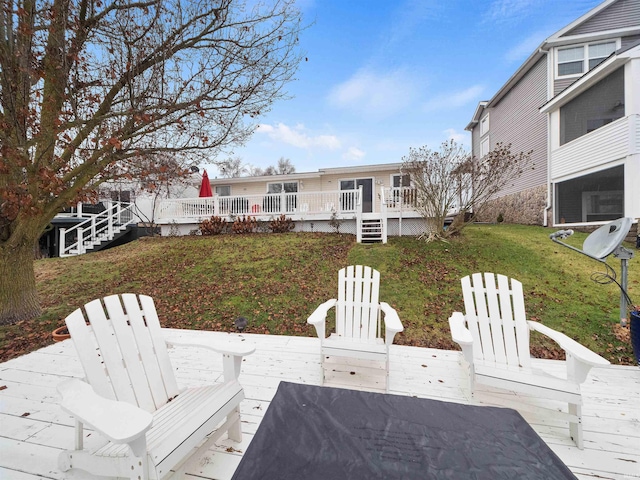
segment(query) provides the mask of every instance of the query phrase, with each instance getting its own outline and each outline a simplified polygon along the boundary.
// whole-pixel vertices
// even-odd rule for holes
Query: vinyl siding
[[[569,86],[576,81],[576,78],[562,78],[554,81],[554,96],[559,94],[560,93]]]
[[[634,36],[629,36],[621,38],[621,48],[626,48],[639,42],[640,42],[640,35],[632,35]]]
[[[582,34],[586,34],[615,29],[636,26],[640,25],[640,0],[619,0],[582,24],[564,34],[563,37]]]
[[[512,194],[534,187],[546,184],[547,178],[547,122],[546,115],[540,114],[539,109],[547,100],[547,61],[544,56],[532,68],[495,106],[489,109],[491,117],[490,130],[490,148],[493,149],[498,142],[511,145],[511,153],[527,152],[533,149],[532,158],[535,169],[529,168],[514,182],[501,192],[500,196]],[[474,129],[474,149],[475,147],[476,129]]]

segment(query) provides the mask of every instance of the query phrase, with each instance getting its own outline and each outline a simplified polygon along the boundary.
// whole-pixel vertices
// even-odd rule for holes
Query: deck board
[[[640,367],[614,367],[593,369],[583,387],[585,450],[579,451],[568,436],[568,425],[544,408],[565,409],[567,404],[532,398],[510,392],[481,388],[473,403],[516,408],[550,447],[580,479],[640,479]],[[32,480],[37,478],[58,479],[83,479],[91,477],[80,471],[60,472],[57,467],[58,452],[73,445],[73,420],[60,409],[55,388],[65,378],[82,377],[82,370],[70,341],[65,341],[0,364],[0,398],[0,479]],[[241,404],[243,440],[239,445],[227,440],[221,441],[192,467],[187,477],[223,480],[231,478],[281,381],[316,384],[321,382],[319,342],[315,338],[262,335],[244,335],[167,329],[167,335],[193,340],[206,337],[252,342],[256,345],[256,352],[244,360],[240,380],[245,389],[246,400]],[[422,397],[469,404],[466,372],[459,362],[459,352],[393,345],[391,352],[390,393]],[[331,370],[327,375],[326,385],[372,391],[384,391],[384,368],[356,360],[330,358]],[[223,371],[220,357],[204,350],[179,347],[169,351],[181,384],[204,384],[218,379]],[[550,368],[563,367],[558,361],[540,361]],[[97,436],[88,435],[87,440],[91,444]]]

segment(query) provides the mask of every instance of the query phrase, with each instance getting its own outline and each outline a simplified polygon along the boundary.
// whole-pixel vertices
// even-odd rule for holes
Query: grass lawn
[[[425,243],[412,237],[389,238],[389,244],[357,244],[353,236],[330,234],[266,234],[146,238],[109,250],[76,257],[38,260],[35,265],[39,294],[45,314],[37,320],[0,328],[0,361],[51,343],[50,333],[74,309],[95,298],[115,293],[135,292],[153,296],[164,327],[234,331],[234,318],[243,316],[249,319],[248,333],[315,336],[313,328],[306,325],[306,318],[318,304],[336,295],[338,269],[349,264],[365,264],[381,270],[381,299],[396,307],[406,331],[396,336],[396,343],[452,349],[447,319],[452,311],[463,309],[459,277],[479,271],[501,273],[517,278],[523,283],[528,317],[567,334],[615,363],[626,364],[634,362],[627,330],[619,327],[619,288],[614,284],[599,285],[590,279],[591,273],[605,271],[602,264],[554,243],[547,237],[553,230],[540,227],[512,225],[481,225],[468,227],[462,236],[448,243]],[[629,261],[629,294],[640,304],[640,257]],[[533,336],[532,342],[536,356],[556,358],[561,354],[553,345]],[[577,233],[566,241],[579,248],[587,234]],[[620,262],[611,255],[607,262],[619,273]]]

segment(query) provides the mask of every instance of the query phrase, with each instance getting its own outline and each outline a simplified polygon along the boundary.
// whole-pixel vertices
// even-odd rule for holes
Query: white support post
[[[66,229],[64,228],[60,228],[59,231],[59,243],[58,247],[59,251],[59,257],[63,257],[65,255],[66,243]]]
[[[357,236],[357,243],[362,243],[362,205],[363,187],[364,186],[360,185],[357,191],[357,195],[355,199],[356,209],[356,220],[357,226],[356,224]]]
[[[286,194],[283,187],[283,189],[280,193],[280,214],[285,214],[286,212],[286,198],[287,200]]]
[[[79,202],[77,203],[76,216],[78,217],[82,217],[83,213],[83,207],[81,202]]]
[[[78,227],[77,232],[77,248],[78,254],[82,254],[85,253],[84,250],[83,229],[84,228]]]
[[[108,228],[108,239],[112,239],[114,235],[113,222],[113,205],[109,210],[107,218]]]
[[[386,244],[388,239],[387,234],[388,221],[387,200],[384,193],[385,191],[385,187],[381,185],[381,218],[382,240],[383,244]]]

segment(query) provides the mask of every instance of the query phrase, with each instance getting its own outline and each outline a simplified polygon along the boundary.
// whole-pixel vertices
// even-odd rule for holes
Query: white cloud
[[[483,17],[485,22],[504,23],[516,21],[523,17],[528,16],[535,7],[540,7],[542,2],[539,0],[494,0],[490,5],[488,10]]]
[[[394,114],[411,105],[417,96],[416,82],[410,72],[401,68],[391,72],[380,73],[367,69],[361,69],[349,79],[333,88],[328,97],[331,104],[336,107],[353,111],[357,113],[378,118],[383,118]]]
[[[345,160],[361,160],[366,154],[367,153],[355,147],[351,147],[341,156]]]
[[[340,140],[334,135],[321,135],[313,136],[306,134],[304,125],[299,124],[292,128],[282,123],[276,125],[260,124],[256,132],[266,134],[273,140],[297,147],[306,149],[316,147],[332,150],[340,148],[341,144]]]
[[[479,101],[481,96],[485,89],[483,85],[475,85],[463,90],[456,92],[451,92],[440,95],[433,98],[426,103],[424,107],[425,111],[434,111],[461,107],[473,102]]]
[[[533,53],[536,49],[548,35],[540,31],[538,31],[530,35],[508,50],[505,55],[505,59],[510,62],[522,61],[526,59],[529,55]]]
[[[469,133],[459,132],[452,128],[444,130],[447,140],[453,140],[457,143],[462,144],[466,144],[469,139]]]

